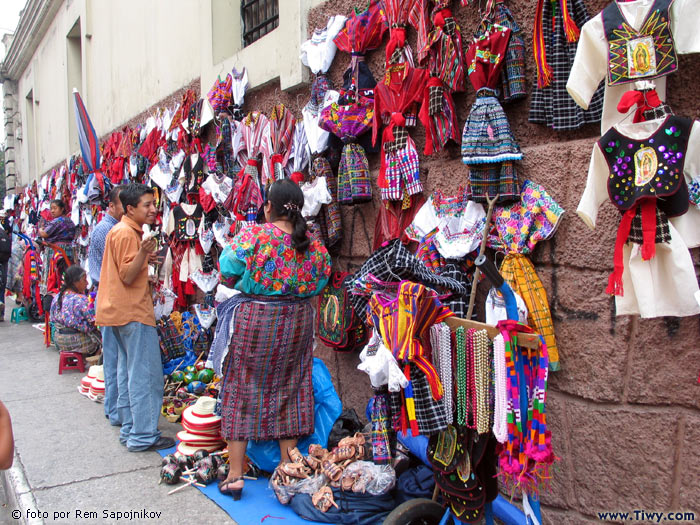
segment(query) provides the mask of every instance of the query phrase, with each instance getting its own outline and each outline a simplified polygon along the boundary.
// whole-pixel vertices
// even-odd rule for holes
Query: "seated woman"
[[[55,325],[54,341],[59,351],[79,352],[87,356],[95,355],[101,348],[101,335],[95,324],[95,316],[85,292],[87,287],[87,275],[84,269],[77,265],[72,265],[65,271],[63,285],[58,294],[53,300],[50,311],[50,321]]]
[[[232,495],[235,500],[241,498],[244,455],[248,440],[278,440],[282,462],[289,462],[288,449],[295,447],[299,437],[313,433],[314,426],[314,405],[312,379],[313,311],[310,298],[320,293],[328,281],[331,270],[330,256],[321,242],[311,238],[301,212],[305,201],[301,190],[292,180],[282,179],[270,185],[264,209],[266,224],[244,227],[222,254],[219,261],[221,275],[226,284],[242,292],[220,305],[217,310],[219,319],[216,337],[212,346],[211,359],[217,373],[223,376],[222,399],[222,435],[227,442],[230,459],[230,475],[218,486],[222,493]]]
[[[53,218],[44,228],[39,230],[39,235],[45,242],[52,243],[72,243],[75,237],[76,231],[76,227],[70,217],[66,215],[66,206],[64,202],[57,199],[50,202],[50,211]]]

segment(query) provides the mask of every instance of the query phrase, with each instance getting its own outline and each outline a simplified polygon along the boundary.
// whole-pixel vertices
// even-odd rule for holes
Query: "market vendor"
[[[39,230],[38,234],[43,240],[49,243],[72,243],[75,237],[76,227],[70,217],[66,215],[67,209],[66,204],[61,200],[56,199],[51,201],[50,206],[50,211],[53,218],[45,227]]]
[[[314,428],[314,405],[312,379],[313,312],[310,298],[320,293],[328,281],[331,270],[330,256],[321,242],[311,238],[301,212],[305,199],[300,188],[288,178],[274,182],[270,187],[264,207],[265,224],[244,227],[220,256],[220,270],[224,283],[242,292],[218,306],[219,326],[212,348],[211,359],[218,374],[223,376],[222,403],[222,435],[227,442],[230,459],[230,474],[219,486],[221,492],[239,500],[243,486],[243,461],[248,440],[278,440],[282,462],[290,461],[288,450],[296,446],[298,438],[312,433]]]
[[[54,342],[60,351],[77,352],[90,356],[98,353],[101,348],[101,335],[95,324],[95,316],[86,294],[87,282],[87,275],[84,269],[77,265],[72,265],[64,273],[63,286],[58,294],[53,300],[50,311],[50,320],[55,326]]]

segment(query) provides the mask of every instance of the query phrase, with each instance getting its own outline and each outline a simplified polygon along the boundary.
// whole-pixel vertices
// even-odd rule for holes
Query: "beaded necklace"
[[[508,437],[507,418],[507,409],[506,374],[505,351],[505,343],[503,335],[499,333],[493,341],[494,355],[494,377],[495,381],[494,394],[494,413],[493,432],[495,437],[499,443],[505,443]]]
[[[442,322],[439,326],[439,351],[441,355],[440,360],[440,374],[443,384],[444,394],[443,405],[445,409],[446,420],[448,424],[452,424],[453,420],[453,394],[452,365],[453,359],[452,350],[451,331],[447,325]]]
[[[457,408],[457,425],[464,426],[466,422],[466,349],[465,330],[462,326],[455,329],[456,349],[456,368],[457,390],[456,402]]]
[[[472,328],[466,331],[466,372],[465,376],[466,382],[466,394],[469,410],[466,415],[465,420],[465,425],[471,429],[476,429],[476,418],[477,412],[476,395],[475,372],[475,335],[477,330]]]
[[[484,434],[489,432],[489,386],[490,380],[489,357],[489,338],[486,330],[480,330],[475,332],[474,337],[474,367],[476,398],[476,426],[478,434]]]

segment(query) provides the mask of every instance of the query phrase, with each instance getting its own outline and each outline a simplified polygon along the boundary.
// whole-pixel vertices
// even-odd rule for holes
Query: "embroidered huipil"
[[[232,99],[233,117],[237,121],[243,120],[244,116],[242,109],[245,94],[248,87],[248,77],[246,68],[244,67],[240,72],[234,67],[232,74],[232,86],[231,84]]]
[[[499,270],[514,292],[521,296],[527,306],[529,315],[529,325],[544,337],[549,353],[551,371],[560,369],[558,352],[551,315],[545,289],[536,273],[533,265],[527,255],[531,253],[537,242],[549,239],[555,232],[564,211],[541,185],[527,180],[522,185],[520,201],[504,207],[496,206],[492,215],[496,233],[489,236],[488,247],[507,254]]]
[[[294,135],[286,170],[290,173],[290,178],[294,179],[294,173],[300,174],[303,180],[303,171],[308,167],[310,159],[310,151],[305,128],[305,122],[300,119],[295,122]]]
[[[89,302],[89,298],[85,295],[76,293],[67,289],[63,296],[61,306],[59,309],[57,297],[53,300],[50,311],[50,318],[52,322],[60,324],[64,327],[73,329],[84,333],[88,333],[95,330],[95,316],[94,309]]]
[[[262,164],[261,168],[262,178],[262,185],[266,184],[271,175],[270,166],[271,168],[272,142],[272,130],[270,120],[262,113],[257,111],[253,111],[246,116],[242,123],[242,138],[245,149],[240,150],[238,154],[239,164],[242,166],[250,165],[249,161],[256,163],[258,155],[262,154]]]
[[[287,234],[272,224],[245,226],[224,250],[219,261],[222,281],[235,289],[248,294],[263,295],[294,295],[298,297],[309,297],[319,294],[328,281],[331,270],[331,260],[327,251],[320,241],[312,240],[307,250],[300,254],[291,244],[291,235]]]
[[[393,354],[399,363],[404,365],[404,372],[410,382],[411,380],[408,363],[413,363],[426,376],[433,399],[440,400],[443,395],[443,388],[438,374],[433,365],[428,352],[421,340],[428,334],[430,327],[454,315],[450,309],[440,303],[436,292],[420,284],[409,281],[401,281],[396,297],[391,300],[384,299],[375,293],[370,298],[368,308],[368,320],[380,336],[384,344]],[[409,423],[415,436],[419,432],[410,384],[405,394],[406,409]]]
[[[164,264],[165,281],[167,286],[171,287],[178,296],[178,306],[187,306],[186,295],[194,293],[194,288],[191,284],[190,276],[193,272],[202,268],[202,258],[197,252],[198,232],[202,215],[202,207],[197,204],[188,205],[183,203],[173,209],[165,231],[166,234],[171,236],[170,245]]]
[[[634,81],[655,79],[656,89],[661,99],[666,100],[666,76],[678,69],[676,54],[700,52],[700,33],[697,29],[697,3],[693,0],[636,0],[628,2],[614,1],[583,26],[574,62],[566,88],[572,97],[585,110],[600,82],[606,80],[601,129],[602,134],[617,122],[621,122],[627,115],[617,112],[617,106],[623,94],[634,87]]]
[[[294,135],[295,124],[296,122],[293,113],[281,103],[274,106],[270,116],[271,130],[272,155],[271,158],[273,179],[278,180],[285,177],[284,169],[291,153],[291,146]]]
[[[409,195],[421,192],[422,188],[418,173],[418,157],[414,143],[406,129],[406,113],[414,109],[422,99],[423,91],[428,75],[427,70],[411,68],[403,64],[391,65],[387,70],[384,81],[378,84],[375,89],[375,117],[373,123],[373,141],[376,145],[380,119],[388,119],[388,124],[383,131],[382,140],[381,162],[378,183],[384,200],[400,200],[405,192]]]
[[[639,315],[644,318],[667,316],[686,316],[700,313],[700,308],[693,296],[698,287],[692,260],[688,248],[700,245],[699,211],[696,205],[691,205],[683,215],[673,216],[687,207],[688,198],[682,185],[694,182],[700,174],[700,124],[696,121],[671,116],[662,120],[617,124],[594,145],[586,186],[576,211],[589,227],[595,228],[598,209],[603,202],[609,199],[622,211],[626,208],[632,209],[626,220],[624,214],[616,242],[614,279],[610,281],[623,295],[615,295],[616,315]],[[670,194],[661,201],[652,197],[651,189],[660,194]],[[644,207],[650,201],[652,208],[645,222]],[[642,213],[633,210],[640,196],[642,205]]]

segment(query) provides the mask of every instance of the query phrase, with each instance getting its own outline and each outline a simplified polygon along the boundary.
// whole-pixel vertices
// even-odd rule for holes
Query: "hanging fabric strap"
[[[655,256],[656,214],[656,203],[655,199],[647,199],[627,210],[623,215],[618,229],[615,246],[614,257],[614,267],[613,271],[610,275],[606,293],[613,295],[624,296],[622,277],[624,269],[623,250],[625,244],[628,238],[633,220],[636,214],[638,207],[641,208],[642,222],[642,236],[643,242],[641,252],[643,260],[649,260]]]
[[[552,80],[552,68],[547,64],[546,52],[543,29],[544,4],[545,0],[538,0],[535,17],[535,21],[533,35],[533,50],[535,61],[537,68],[537,80],[538,88],[542,89],[549,86]]]
[[[655,89],[645,91],[629,91],[624,94],[620,100],[617,107],[618,112],[625,114],[636,105],[637,109],[633,118],[633,123],[645,121],[644,112],[657,107],[661,105],[661,101]]]
[[[580,35],[580,31],[575,22],[571,16],[568,9],[567,0],[559,0],[562,13],[564,29],[567,39],[568,43],[573,43],[578,41]]]
[[[388,64],[392,56],[396,49],[402,48],[405,46],[406,36],[406,31],[405,27],[391,27],[390,30],[390,37],[386,47],[386,63]]]

